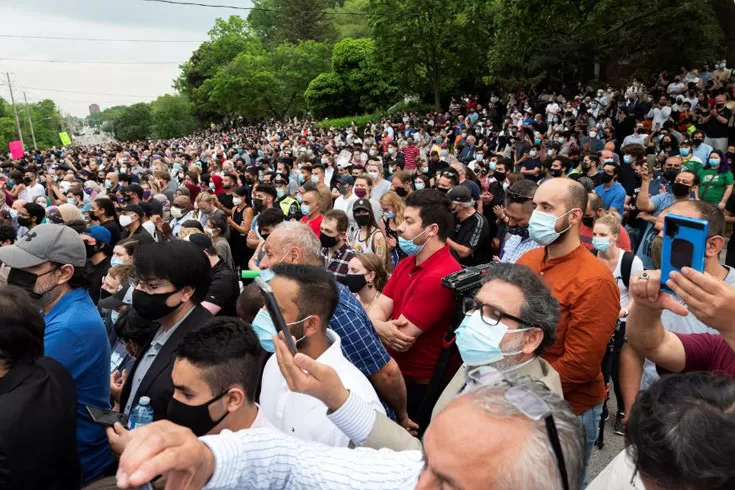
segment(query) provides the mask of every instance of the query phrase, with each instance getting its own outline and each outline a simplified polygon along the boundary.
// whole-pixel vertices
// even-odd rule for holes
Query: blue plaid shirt
[[[337,283],[339,294],[339,303],[329,323],[329,328],[340,336],[342,343],[342,350],[345,357],[367,377],[371,376],[382,368],[390,361],[390,357],[379,339],[370,319],[362,306],[345,285]],[[391,409],[383,402],[389,415],[394,415]]]

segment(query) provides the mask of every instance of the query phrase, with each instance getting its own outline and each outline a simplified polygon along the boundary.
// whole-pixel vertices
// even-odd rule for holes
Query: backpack
[[[621,278],[627,290],[629,288],[630,278],[631,274],[632,266],[635,256],[632,252],[624,251],[621,263]],[[597,250],[592,251],[596,257],[597,255]]]

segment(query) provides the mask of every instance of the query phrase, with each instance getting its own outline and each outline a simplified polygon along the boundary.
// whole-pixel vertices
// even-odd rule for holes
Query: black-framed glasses
[[[495,326],[504,319],[507,318],[516,322],[519,324],[530,327],[534,327],[521,319],[512,315],[508,314],[497,307],[493,305],[485,304],[473,298],[464,298],[463,303],[463,311],[465,315],[470,314],[475,311],[479,310],[482,321],[490,326]]]
[[[556,424],[550,407],[542,398],[535,393],[514,384],[512,380],[507,379],[501,371],[489,366],[481,366],[468,372],[466,378],[468,387],[483,385],[493,385],[504,384],[509,387],[504,394],[504,398],[526,417],[535,422],[543,420],[556,460],[562,484],[564,490],[570,490],[568,474]]]

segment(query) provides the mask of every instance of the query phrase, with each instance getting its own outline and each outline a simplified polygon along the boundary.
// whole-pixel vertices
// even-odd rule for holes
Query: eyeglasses
[[[530,327],[534,327],[534,326],[517,317],[506,313],[493,305],[485,304],[473,298],[465,298],[463,302],[463,311],[465,315],[469,314],[479,309],[482,321],[491,326],[497,326],[503,319],[507,318],[520,324]]]
[[[530,201],[534,198],[531,196],[527,196],[510,191],[508,191],[507,194],[507,198],[509,202],[514,203],[522,204],[526,202]]]
[[[540,397],[536,393],[515,385],[512,381],[505,378],[502,372],[489,366],[482,366],[467,372],[467,386],[506,384],[509,388],[505,391],[504,398],[525,416],[535,422],[544,421],[549,439],[556,458],[557,465],[564,490],[570,490],[568,475],[555,421],[549,405]]]

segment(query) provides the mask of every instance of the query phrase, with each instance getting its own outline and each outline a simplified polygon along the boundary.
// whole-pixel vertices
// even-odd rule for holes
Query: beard
[[[520,364],[519,357],[522,354],[513,354],[505,355],[505,353],[503,358],[495,362],[490,364],[490,366],[500,371],[506,371]],[[507,352],[512,353],[519,352],[525,344],[525,335],[521,334],[510,334],[513,336],[517,337],[517,340],[510,340],[506,341],[501,350],[501,352]]]

